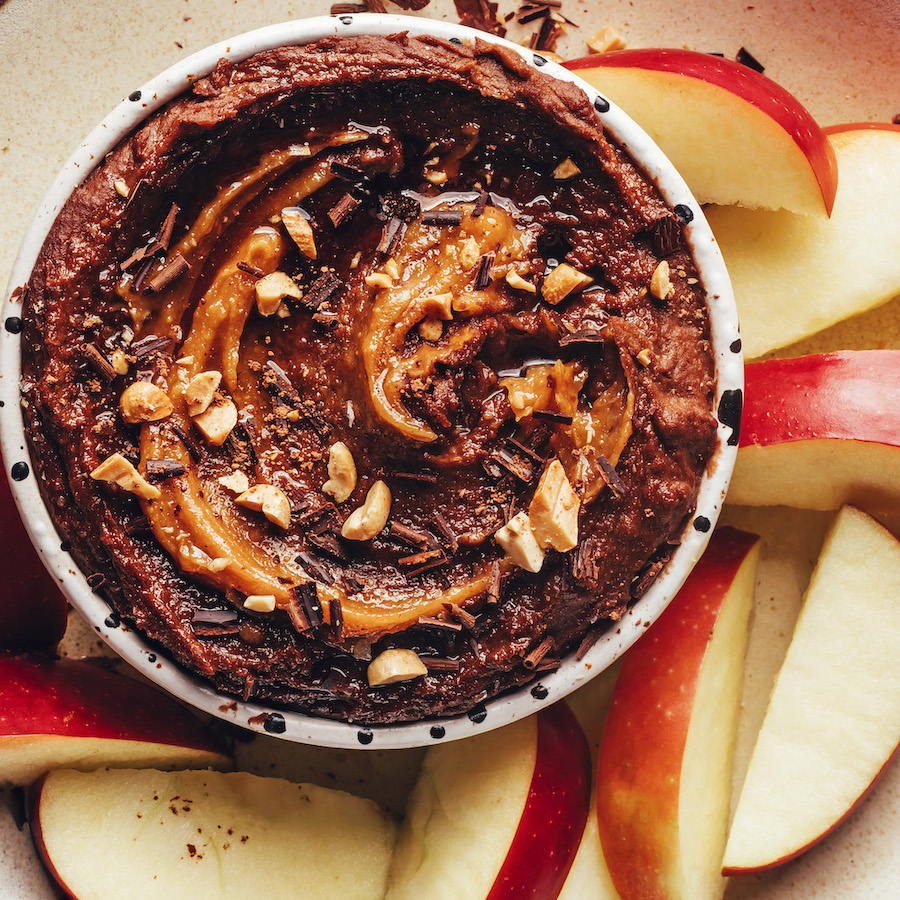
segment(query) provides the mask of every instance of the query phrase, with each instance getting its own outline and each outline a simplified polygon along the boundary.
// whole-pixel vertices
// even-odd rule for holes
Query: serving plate
[[[327,3],[268,0],[236,5],[226,0],[159,0],[150,6],[130,0],[113,6],[100,0],[58,5],[49,0],[8,0],[0,5],[0,207],[0,282],[5,282],[15,251],[35,206],[69,151],[105,112],[122,98],[122,85],[136,86],[161,69],[224,35],[298,16],[328,13]],[[584,53],[583,39],[603,24],[614,24],[633,45],[687,45],[732,56],[743,45],[767,65],[767,73],[797,94],[823,124],[872,118],[886,120],[898,111],[895,58],[889,40],[900,24],[900,3],[828,1],[809,11],[805,5],[786,3],[762,7],[701,1],[682,11],[655,0],[634,7],[614,0],[600,10],[568,2],[562,11],[579,25],[558,48],[569,57]],[[900,862],[896,850],[900,836],[900,773],[895,765],[872,796],[841,831],[800,860],[770,875],[732,880],[728,898],[891,897],[900,885]],[[736,776],[739,783],[771,682],[787,642],[801,592],[829,517],[821,514],[781,510],[726,510],[727,521],[762,533],[765,540],[750,654]],[[387,751],[364,754],[286,746],[262,736],[239,750],[239,765],[250,770],[321,781],[374,795],[398,809],[408,786],[417,751]],[[16,831],[6,810],[0,811],[0,897],[53,897],[32,855],[27,834]],[[791,353],[833,348],[884,345],[900,347],[900,310],[897,302],[833,330]],[[423,13],[457,20],[451,4],[434,0]],[[85,632],[71,652],[96,651]]]

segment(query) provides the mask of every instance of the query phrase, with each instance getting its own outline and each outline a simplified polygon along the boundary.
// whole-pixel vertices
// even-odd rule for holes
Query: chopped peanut
[[[302,254],[311,260],[317,260],[317,252],[314,235],[311,224],[299,209],[289,207],[282,210],[282,221],[288,233]]]
[[[333,496],[338,503],[343,503],[352,495],[357,483],[357,473],[354,459],[350,450],[343,442],[337,442],[331,446],[329,452],[328,471],[329,479],[322,485],[322,491]]]
[[[555,305],[559,303],[566,297],[573,293],[577,293],[593,283],[593,278],[565,263],[563,263],[554,268],[544,280],[542,287],[542,295],[544,300],[549,303]]]
[[[282,490],[271,484],[257,484],[241,494],[236,498],[235,502],[244,507],[256,511],[261,511],[268,520],[284,529],[288,528],[290,524],[290,504],[287,497]]]
[[[193,418],[193,421],[208,442],[214,446],[222,446],[237,423],[237,409],[234,403],[228,399],[224,399]]]
[[[390,288],[393,284],[393,279],[386,272],[376,272],[366,276],[364,280],[367,287]]]
[[[637,361],[640,362],[642,366],[648,366],[652,360],[652,356],[650,350],[647,348],[643,348],[636,356]]]
[[[131,462],[119,453],[115,453],[109,457],[90,473],[91,479],[115,483],[125,490],[145,500],[155,500],[161,496],[161,491],[156,487],[148,483]]]
[[[235,494],[241,494],[248,490],[250,486],[247,475],[243,472],[235,469],[230,475],[222,476],[217,479],[219,484]]]
[[[254,612],[265,613],[270,613],[274,611],[276,606],[276,599],[274,595],[248,595],[243,603],[243,608]]]
[[[427,668],[417,654],[410,649],[386,649],[370,663],[367,670],[367,678],[371,687],[386,685],[417,678],[427,674]]]
[[[481,249],[479,243],[475,238],[470,236],[463,245],[459,255],[459,261],[462,268],[467,271],[472,269],[478,262],[481,256]]]
[[[580,168],[570,158],[566,158],[564,161],[557,165],[552,174],[554,179],[559,180],[567,180],[581,173]]]
[[[130,190],[126,182],[121,179],[117,179],[112,183],[117,194],[124,198],[129,198]]]
[[[497,542],[507,553],[515,565],[530,572],[537,572],[541,569],[544,557],[544,551],[539,544],[533,532],[528,514],[524,512],[520,512],[494,534]]]
[[[132,424],[142,422],[158,421],[171,415],[174,409],[172,402],[165,391],[150,382],[138,381],[130,385],[122,394],[120,400],[120,408],[122,417],[124,421]]]
[[[125,353],[122,349],[118,348],[111,353],[111,364],[115,372],[119,375],[126,375],[129,369],[129,365],[127,357]]]
[[[600,29],[586,41],[588,48],[594,53],[602,53],[624,49],[626,45],[625,41],[613,26],[607,25]]]
[[[255,286],[257,309],[261,315],[268,316],[276,313],[285,297],[291,297],[295,299],[300,299],[302,294],[295,281],[285,272],[275,271],[259,279]]]
[[[670,273],[668,261],[664,260],[658,264],[651,277],[650,286],[650,291],[652,295],[658,299],[663,300],[668,299],[675,294],[675,289],[670,280]]]
[[[443,331],[443,323],[438,319],[430,318],[426,318],[419,323],[418,328],[419,333],[423,340],[431,342],[436,342],[441,338]]]
[[[530,293],[536,293],[537,290],[536,285],[523,278],[512,266],[507,272],[505,278],[508,285],[513,288],[519,290],[523,290]]]
[[[534,535],[539,545],[545,548],[550,547],[561,552],[569,551],[578,545],[578,518],[580,506],[580,500],[573,489],[559,460],[554,460],[543,473],[529,508],[528,515]]]
[[[384,262],[383,269],[384,273],[388,275],[394,282],[400,278],[401,274],[397,261],[392,257]]]
[[[375,482],[369,490],[363,505],[354,510],[344,523],[341,534],[345,539],[364,541],[370,540],[380,533],[387,523],[390,512],[392,498],[388,486],[380,480]]]
[[[208,370],[197,374],[192,377],[185,388],[184,395],[189,415],[196,416],[206,412],[213,400],[215,393],[221,382],[222,376],[221,372],[214,370]]]

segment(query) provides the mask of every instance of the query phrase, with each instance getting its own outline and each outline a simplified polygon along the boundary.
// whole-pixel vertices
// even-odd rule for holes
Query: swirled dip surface
[[[595,112],[578,90],[545,77],[502,49],[400,37],[337,39],[264,53],[234,67],[224,63],[117,148],[73,195],[55,224],[28,285],[24,392],[27,426],[49,509],[80,563],[115,609],[185,665],[226,691],[352,722],[389,722],[465,710],[551,667],[615,620],[661,569],[691,510],[713,443],[713,374],[702,289],[677,218],[623,151],[605,138]]]

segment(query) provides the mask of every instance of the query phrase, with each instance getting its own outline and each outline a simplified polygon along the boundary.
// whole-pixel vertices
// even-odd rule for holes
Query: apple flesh
[[[0,587],[0,651],[22,652],[56,647],[65,632],[67,615],[67,601],[42,563],[25,530],[14,502],[6,475],[0,473],[0,532],[4,536],[0,546],[0,569],[5,573]]]
[[[837,185],[837,166],[834,153],[821,128],[800,102],[781,86],[746,66],[703,53],[680,49],[637,49],[594,55],[565,64],[624,110],[642,126],[668,156],[701,202],[779,209],[822,216],[830,214]]]
[[[48,870],[68,896],[82,900],[120,900],[125,897],[208,898],[243,900],[267,892],[313,900],[370,900],[383,894],[396,827],[376,804],[342,792],[243,773],[106,769],[90,773],[62,769],[48,774],[37,789],[31,820],[35,845]]]
[[[720,870],[726,835],[731,791],[731,769],[742,686],[742,671],[760,542],[755,535],[724,527],[716,530],[705,552],[676,597],[657,620],[625,656],[601,740],[597,773],[597,811],[600,839],[612,881],[623,900],[652,897],[676,900],[710,900],[721,896],[724,886]]]
[[[897,509],[900,466],[900,350],[874,350],[837,352],[751,363],[745,367],[745,402],[737,461],[728,495],[728,503],[751,506],[782,505],[811,509],[835,509],[850,501],[874,509]]]
[[[590,752],[583,732],[567,705],[559,702],[529,718],[473,738],[430,748],[407,808],[406,818],[392,863],[387,900],[527,900],[555,900],[565,880],[583,833],[590,802]]]
[[[744,352],[748,358],[755,358],[817,332],[837,322],[884,303],[900,293],[900,217],[896,198],[900,195],[900,128],[885,126],[881,128],[831,129],[828,137],[837,157],[840,178],[831,219],[801,216],[789,212],[745,209],[736,206],[707,208],[706,215],[722,251],[732,282],[741,321]]]
[[[896,751],[900,734],[900,544],[896,538],[868,515],[847,506],[838,515],[830,531],[807,590],[788,652],[775,684],[739,799],[724,856],[723,870],[727,875],[766,869],[792,859],[831,832],[860,803]]]
[[[210,767],[229,768],[231,760],[220,740],[173,699],[148,686],[84,661],[0,657],[0,783],[27,785],[50,769],[65,767],[90,770],[102,767],[152,766],[158,768]]]

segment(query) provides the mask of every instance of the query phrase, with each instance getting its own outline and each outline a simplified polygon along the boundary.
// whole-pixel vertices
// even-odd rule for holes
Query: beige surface
[[[263,24],[329,11],[323,0],[5,0],[0,0],[0,284],[4,284],[23,231],[53,176],[82,137],[114,105],[157,71],[211,42]],[[823,124],[862,120],[888,120],[900,110],[900,67],[895,39],[900,30],[899,0],[701,0],[681,5],[659,0],[607,0],[602,4],[564,0],[564,13],[580,25],[559,47],[570,58],[584,53],[584,39],[604,24],[616,25],[632,46],[669,45],[734,54],[742,44],[767,65],[767,73],[799,95]],[[871,797],[839,832],[801,859],[770,875],[732,880],[728,900],[834,900],[900,897],[900,766],[894,765]],[[764,535],[755,620],[750,642],[736,780],[739,784],[774,675],[786,647],[803,589],[830,516],[776,508],[767,510],[728,510],[726,520]],[[418,753],[344,754],[303,748],[260,737],[240,749],[242,764],[254,772],[313,778],[328,786],[343,786],[399,806],[413,776]],[[16,832],[0,792],[0,898],[52,898],[32,852],[27,832]],[[843,347],[900,346],[900,300],[839,326],[790,352]],[[450,0],[434,0],[425,12],[454,19]],[[93,648],[87,633],[72,645]],[[514,3],[504,0],[500,10],[511,10]]]

